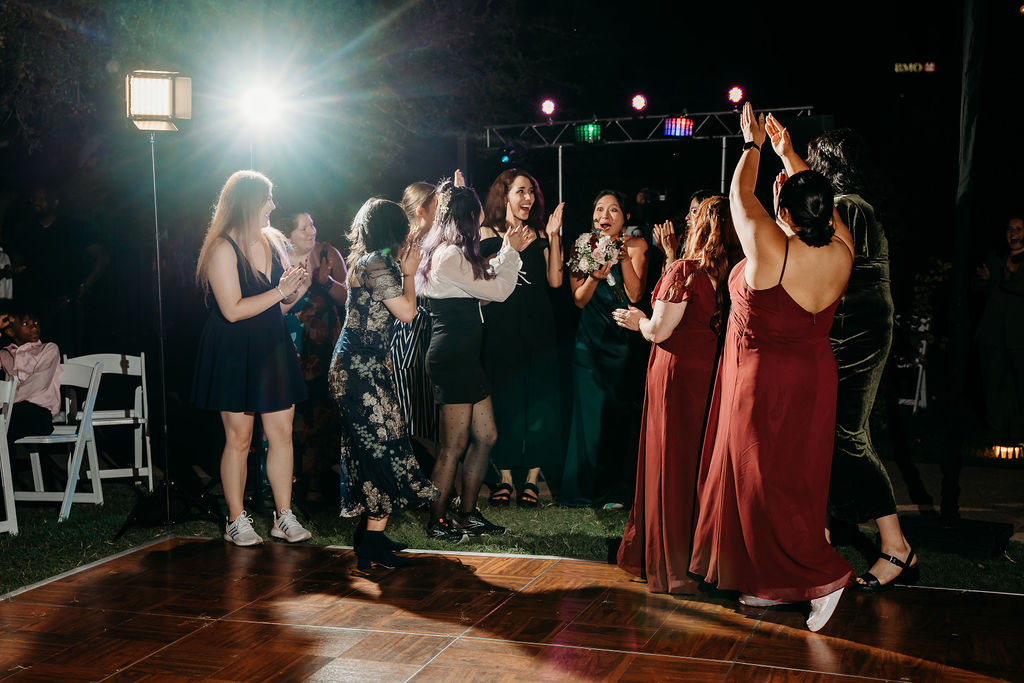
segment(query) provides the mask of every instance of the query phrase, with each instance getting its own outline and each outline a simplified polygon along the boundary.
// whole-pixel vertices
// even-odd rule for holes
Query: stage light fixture
[[[281,100],[273,91],[267,88],[254,88],[243,95],[239,102],[243,116],[250,125],[257,128],[266,128],[275,123],[280,116],[282,108]]]
[[[646,97],[642,94],[638,94],[634,95],[631,101],[632,108],[638,112],[643,111],[646,107],[648,102]]]
[[[137,70],[126,75],[126,95],[127,117],[139,130],[150,131],[178,131],[177,126],[172,122],[176,119],[191,119],[191,78],[182,77],[176,72]]]
[[[575,135],[576,142],[593,143],[601,141],[602,135],[602,129],[601,125],[595,122],[577,125],[574,128]]]
[[[545,99],[541,104],[541,110],[544,115],[549,117],[553,115],[556,109],[555,102],[551,99]]]
[[[744,96],[744,91],[740,86],[736,85],[729,89],[727,97],[730,102],[734,104],[739,104],[743,100]]]
[[[674,117],[665,119],[664,130],[664,135],[672,137],[688,137],[693,135],[693,120],[686,117]]]

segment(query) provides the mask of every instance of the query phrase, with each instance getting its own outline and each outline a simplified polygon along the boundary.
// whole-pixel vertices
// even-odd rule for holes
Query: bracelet
[[[760,146],[756,142],[752,141],[746,141],[743,146],[743,150],[747,150],[753,148],[760,152]]]
[[[286,299],[288,297],[287,296],[281,288],[280,285],[276,285],[278,286],[275,286],[276,291],[280,294],[282,300]]]

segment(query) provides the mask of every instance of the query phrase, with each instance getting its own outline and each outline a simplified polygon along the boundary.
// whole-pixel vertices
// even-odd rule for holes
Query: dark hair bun
[[[806,170],[792,176],[783,185],[779,193],[779,209],[787,209],[790,213],[794,227],[798,229],[797,236],[806,244],[813,247],[820,247],[829,244],[835,231],[831,221],[834,203],[834,194],[831,183],[822,174],[812,170]]]

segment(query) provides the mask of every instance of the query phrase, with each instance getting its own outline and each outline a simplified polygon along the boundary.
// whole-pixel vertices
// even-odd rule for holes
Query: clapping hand
[[[506,242],[513,247],[516,251],[521,252],[533,242],[537,237],[536,232],[530,226],[523,225],[510,228],[505,235]]]
[[[422,257],[421,247],[416,244],[410,244],[403,249],[400,255],[400,265],[403,276],[410,277],[414,275],[417,270]]]
[[[773,115],[769,113],[765,121],[766,132],[771,142],[772,147],[776,154],[781,158],[785,158],[794,153],[792,142],[788,131]]]
[[[302,266],[290,266],[280,277],[278,285],[285,298],[292,296],[298,289],[304,285],[307,287],[311,284],[311,279],[307,271]]]
[[[325,286],[330,282],[331,274],[331,267],[328,258],[322,258],[319,266],[316,270],[316,280],[320,285]]]
[[[745,142],[753,141],[758,147],[762,146],[766,137],[765,122],[765,117],[763,113],[755,117],[751,103],[749,101],[744,104],[740,119],[740,126],[743,136]]]
[[[547,236],[550,241],[561,234],[562,222],[562,217],[564,206],[564,202],[560,202],[551,214],[548,220],[545,230]]]
[[[670,220],[660,224],[655,223],[653,233],[655,244],[670,258],[674,257],[678,252],[680,242],[680,238],[675,232],[674,225]]]
[[[639,331],[639,327],[640,321],[646,318],[642,311],[630,305],[627,309],[619,308],[612,311],[612,316],[615,322],[621,327],[634,331]]]

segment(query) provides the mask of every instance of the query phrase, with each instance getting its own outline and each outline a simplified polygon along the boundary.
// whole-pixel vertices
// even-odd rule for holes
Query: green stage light
[[[601,141],[602,135],[602,128],[600,124],[593,122],[575,126],[575,137],[577,142],[592,143]]]

